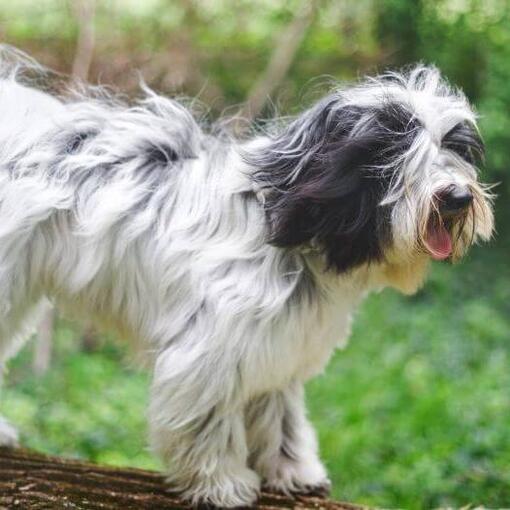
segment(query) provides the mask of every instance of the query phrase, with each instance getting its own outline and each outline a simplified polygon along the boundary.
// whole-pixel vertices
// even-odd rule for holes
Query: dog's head
[[[476,117],[463,94],[447,85],[435,68],[419,67],[402,74],[388,74],[348,89],[336,91],[299,116],[283,130],[249,152],[247,158],[255,168],[253,176],[263,196],[269,222],[270,242],[281,247],[313,246],[323,254],[327,267],[341,273],[366,264],[379,264],[388,278],[388,283],[408,292],[415,290],[421,282],[429,258],[456,260],[478,239],[488,240],[494,227],[489,191],[477,179],[477,165],[483,156],[483,144],[476,126]]]

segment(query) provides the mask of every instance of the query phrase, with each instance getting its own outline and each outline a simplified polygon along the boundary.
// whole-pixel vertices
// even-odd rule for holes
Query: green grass
[[[323,376],[311,382],[308,388],[310,414],[319,432],[322,453],[334,483],[334,497],[384,507],[425,508],[482,504],[489,507],[509,506],[510,500],[510,269],[507,263],[508,243],[502,239],[491,248],[476,249],[469,259],[459,266],[436,265],[426,288],[414,297],[404,298],[389,290],[370,297],[359,312],[351,341],[347,349],[336,354]],[[72,326],[61,321],[56,336],[57,353],[51,371],[41,379],[33,375],[30,368],[31,354],[27,348],[11,364],[0,410],[21,428],[23,444],[42,451],[91,459],[102,463],[157,468],[158,464],[146,450],[144,417],[149,377],[121,360],[125,357],[121,348],[107,342],[94,354],[80,353]]]
[[[90,459],[100,463],[135,466],[156,469],[160,466],[147,450],[145,438],[145,412],[149,380],[147,375],[129,366],[121,349],[112,343],[106,343],[95,353],[79,352],[79,335],[67,323],[61,323],[56,331],[55,343],[57,352],[50,371],[40,378],[31,373],[31,352],[27,348],[12,362],[7,378],[7,386],[2,393],[2,411],[12,422],[19,426],[24,445],[49,453]]]

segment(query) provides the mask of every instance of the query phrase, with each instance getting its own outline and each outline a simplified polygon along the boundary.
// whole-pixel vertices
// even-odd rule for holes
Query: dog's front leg
[[[301,383],[296,382],[283,390],[267,393],[252,401],[246,408],[246,421],[250,454],[250,465],[261,477],[265,488],[289,494],[294,493],[303,493],[325,495],[329,492],[330,484],[326,471],[319,458],[317,440],[312,426],[307,419],[304,398],[304,391]]]
[[[248,506],[254,503],[259,493],[260,481],[258,475],[246,465],[248,454],[244,418],[244,406],[239,401],[238,393],[240,384],[237,371],[226,366],[218,366],[218,357],[212,357],[207,353],[196,354],[191,350],[180,350],[176,348],[163,353],[157,364],[151,392],[150,415],[150,431],[152,447],[166,461],[168,480],[171,486],[182,492],[183,497],[194,504],[205,503],[224,508]]]

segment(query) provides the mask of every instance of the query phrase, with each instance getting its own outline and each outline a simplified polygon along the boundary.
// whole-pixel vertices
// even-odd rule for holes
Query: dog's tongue
[[[427,230],[427,235],[425,240],[425,244],[431,256],[436,260],[443,260],[449,257],[452,252],[452,241],[449,233],[442,223],[431,222]]]

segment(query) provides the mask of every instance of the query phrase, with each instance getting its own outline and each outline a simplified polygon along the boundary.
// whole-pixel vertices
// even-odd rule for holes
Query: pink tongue
[[[428,229],[425,244],[431,256],[436,260],[443,260],[449,257],[452,252],[452,241],[449,233],[443,225],[435,224],[431,224]]]

